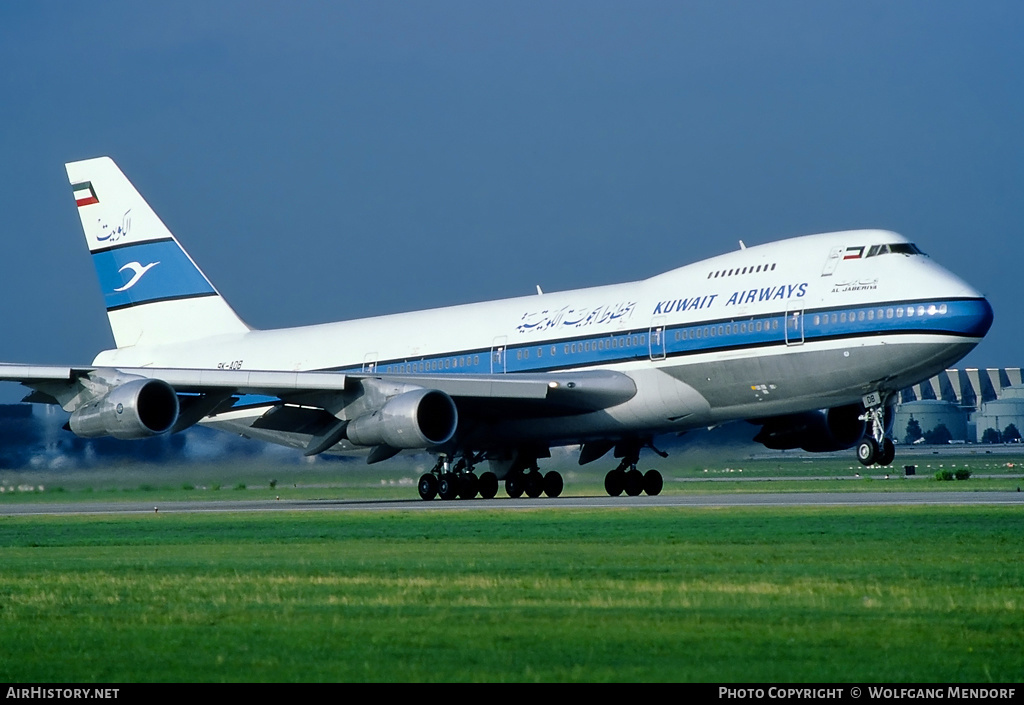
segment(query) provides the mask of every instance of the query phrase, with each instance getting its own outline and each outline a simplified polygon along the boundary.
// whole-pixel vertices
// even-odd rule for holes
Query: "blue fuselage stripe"
[[[340,371],[394,374],[485,374],[495,372],[538,372],[649,359],[656,360],[724,351],[898,334],[931,334],[970,338],[983,336],[992,321],[991,307],[985,299],[944,299],[907,301],[800,311],[795,316],[793,311],[667,326],[661,330],[656,326],[602,335],[552,339],[489,349],[473,349],[411,359],[390,359],[368,364],[335,368]]]
[[[889,335],[926,334],[965,338],[981,338],[988,331],[993,317],[991,306],[985,299],[942,299],[905,301],[845,307],[822,308],[802,311],[794,318],[794,311],[672,325],[661,329],[656,326],[601,335],[551,339],[492,348],[477,348],[415,358],[383,360],[358,366],[335,366],[331,371],[396,375],[459,374],[480,374],[526,372],[545,372],[643,360],[671,359],[741,349],[751,350],[845,339],[852,340]],[[236,403],[237,407],[252,403],[250,398]],[[271,398],[261,398],[257,400],[262,404]]]

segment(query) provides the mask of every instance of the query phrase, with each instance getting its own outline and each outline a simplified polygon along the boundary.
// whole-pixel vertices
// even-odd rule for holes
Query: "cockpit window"
[[[879,245],[871,246],[868,250],[866,257],[870,257],[887,254],[894,253],[909,255],[925,255],[916,245],[909,243],[895,243],[893,244]]]
[[[897,244],[893,244],[889,246],[890,252],[911,255],[923,255],[924,253],[915,245],[911,243],[899,243]]]

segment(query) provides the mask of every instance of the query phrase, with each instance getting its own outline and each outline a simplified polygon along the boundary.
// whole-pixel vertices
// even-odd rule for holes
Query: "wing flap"
[[[27,385],[31,382],[72,382],[75,368],[63,366],[51,366],[27,365],[8,363],[0,363],[0,381],[11,381],[23,383]]]
[[[203,369],[157,368],[118,368],[122,373],[142,377],[159,379],[173,386],[176,390],[184,392],[205,392],[211,390],[230,390],[239,394],[276,395],[298,392],[344,392],[348,383],[346,374],[331,372],[297,372]]]

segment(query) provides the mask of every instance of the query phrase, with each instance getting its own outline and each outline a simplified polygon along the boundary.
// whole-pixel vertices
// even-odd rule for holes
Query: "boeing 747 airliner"
[[[564,483],[558,472],[541,473],[538,464],[556,446],[580,446],[580,465],[612,452],[619,462],[604,479],[608,494],[658,494],[663,476],[635,468],[642,450],[654,451],[656,438],[743,419],[761,427],[754,438],[769,447],[828,451],[854,447],[862,464],[892,464],[895,446],[887,435],[887,411],[897,391],[930,377],[958,361],[983,339],[994,318],[987,299],[901,236],[884,230],[858,230],[805,236],[738,250],[635,282],[276,331],[251,329],[240,319],[111,159],[103,157],[65,165],[97,273],[117,348],[100,352],[91,365],[73,367],[0,365],[0,380],[17,381],[33,390],[25,400],[58,404],[70,413],[69,429],[81,437],[141,438],[180,431],[197,423],[298,449],[307,454],[363,450],[372,464],[409,449],[434,453],[438,464],[418,482],[421,498],[494,497],[502,480],[510,496],[559,496]],[[490,469],[478,475],[475,468],[486,459]]]

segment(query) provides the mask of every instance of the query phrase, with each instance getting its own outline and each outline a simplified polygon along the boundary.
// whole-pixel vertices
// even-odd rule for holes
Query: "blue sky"
[[[0,360],[82,364],[113,343],[63,167],[64,161],[111,155],[246,321],[259,328],[305,324],[519,295],[637,279],[747,244],[830,230],[876,226],[898,231],[990,296],[997,317],[993,329],[962,366],[1020,366],[1023,335],[1018,320],[1024,152],[1024,5],[1018,2],[484,2],[219,2],[209,3],[6,3],[0,10],[0,141],[7,253],[0,263],[4,332]]]

